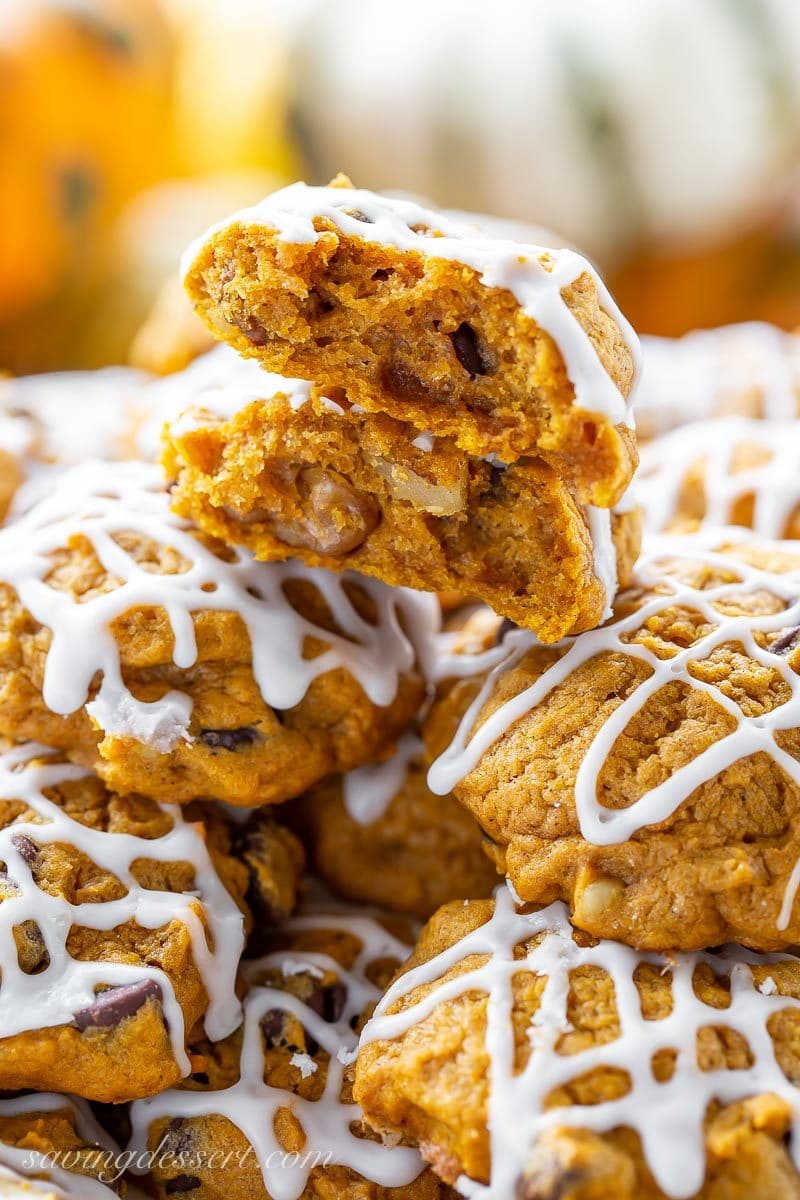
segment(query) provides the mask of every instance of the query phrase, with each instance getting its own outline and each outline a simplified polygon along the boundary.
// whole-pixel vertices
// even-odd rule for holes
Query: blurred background
[[[296,177],[322,183],[342,169],[360,186],[411,191],[443,204],[541,224],[594,259],[639,331],[671,335],[733,321],[764,318],[790,329],[800,323],[800,3],[796,0],[399,0],[0,0],[0,370],[23,372],[129,362],[161,372],[178,369],[207,344],[177,281],[177,260],[184,245],[208,224]]]

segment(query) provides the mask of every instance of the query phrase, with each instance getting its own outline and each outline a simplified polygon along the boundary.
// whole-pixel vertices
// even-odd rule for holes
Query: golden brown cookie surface
[[[87,1104],[74,1098],[50,1093],[38,1096],[33,1094],[0,1100],[0,1196],[8,1200],[110,1200],[114,1197],[127,1195],[118,1148],[98,1125]]]
[[[576,924],[594,934],[654,949],[694,949],[735,939],[760,950],[795,944],[799,931],[793,874],[800,852],[795,833],[800,802],[800,713],[797,706],[798,544],[738,539],[731,533],[726,546],[712,533],[651,541],[636,572],[636,586],[621,595],[612,622],[555,648],[537,647],[526,633],[508,634],[506,659],[490,675],[456,682],[433,709],[426,730],[430,748],[445,755],[434,764],[429,782],[437,791],[454,790],[495,843],[494,856],[524,899],[544,904],[561,897],[570,905]]]
[[[382,765],[362,768],[341,779],[329,779],[311,790],[293,806],[299,829],[309,847],[314,866],[334,892],[349,899],[425,919],[444,902],[459,897],[488,896],[498,880],[496,872],[483,850],[483,834],[475,820],[452,795],[436,796],[426,787],[426,764],[421,741],[413,731],[401,737],[395,756]]]

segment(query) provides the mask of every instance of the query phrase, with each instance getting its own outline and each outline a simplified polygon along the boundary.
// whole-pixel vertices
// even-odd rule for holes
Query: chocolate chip
[[[164,1187],[165,1194],[184,1194],[193,1191],[201,1186],[201,1180],[196,1176],[183,1174],[166,1181]]]
[[[90,1028],[109,1028],[118,1025],[125,1019],[132,1016],[150,999],[162,1000],[161,988],[154,980],[144,979],[131,984],[109,989],[99,994],[95,1002],[91,1006],[76,1013],[73,1020],[74,1026],[82,1032]]]
[[[281,1010],[275,1009],[270,1009],[262,1017],[260,1022],[261,1028],[265,1038],[269,1045],[273,1047],[279,1044],[283,1033],[284,1023],[284,1014]]]
[[[497,631],[496,640],[496,644],[500,644],[507,633],[517,630],[520,627],[508,618],[504,618],[501,623]]]
[[[482,352],[478,336],[473,328],[467,322],[462,322],[460,326],[449,336],[459,363],[472,378],[489,374],[493,365]]]
[[[270,1009],[262,1017],[260,1023],[261,1029],[268,1047],[273,1049],[280,1048],[298,1052],[302,1049],[289,1040],[286,1030],[287,1014],[281,1009]]]
[[[12,835],[11,840],[17,850],[22,858],[28,865],[32,865],[36,860],[38,856],[38,847],[30,838],[23,834],[18,833]]]
[[[323,1017],[326,1022],[333,1023],[338,1022],[344,1011],[347,999],[347,990],[344,984],[337,981],[324,989],[325,999]]]
[[[246,315],[234,320],[234,323],[252,344],[259,347],[266,345],[268,338],[267,331],[253,318]]]
[[[387,391],[393,398],[423,404],[430,402],[435,398],[432,392],[421,378],[403,362],[393,361],[381,365],[379,374],[381,387]]]
[[[339,1020],[344,1010],[347,997],[347,991],[345,985],[338,981],[325,986],[315,986],[306,1000],[309,1007],[326,1022],[332,1024]]]
[[[210,748],[234,751],[254,745],[262,739],[257,729],[247,726],[237,728],[231,729],[206,729],[201,731],[199,735],[199,741]]]
[[[490,488],[495,489],[499,487],[504,478],[505,473],[507,469],[505,465],[491,464],[489,483]]]
[[[276,868],[276,854],[280,855],[282,844],[276,837],[273,819],[261,812],[254,812],[238,830],[234,848],[237,856],[249,869],[249,881],[245,899],[253,917],[252,929],[248,938],[247,952],[249,956],[256,957],[268,952],[270,939],[275,928],[290,915],[290,907],[293,896],[293,889],[284,896],[285,889],[276,883],[276,876],[280,874],[280,862]]]
[[[793,648],[800,637],[800,625],[790,630],[769,647],[772,653],[783,654],[787,653]]]

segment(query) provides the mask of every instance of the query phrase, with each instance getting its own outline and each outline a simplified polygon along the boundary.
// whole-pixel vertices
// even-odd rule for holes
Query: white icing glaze
[[[749,497],[753,499],[752,528],[764,537],[781,538],[786,535],[789,521],[800,503],[800,424],[795,420],[779,421],[730,416],[692,423],[666,433],[643,446],[640,464],[633,487],[634,495],[643,512],[645,527],[653,532],[663,532],[676,517],[687,471],[696,464],[701,463],[705,512],[700,527],[711,528],[733,524],[737,502]],[[767,461],[744,469],[734,469],[737,452],[743,447],[750,447]]]
[[[126,457],[129,439],[148,388],[149,375],[131,368],[111,367],[93,371],[79,371],[30,376],[0,381],[0,448],[17,460],[25,480],[14,497],[11,516],[26,510],[50,489],[55,472],[89,457],[113,459]]]
[[[601,620],[605,621],[612,615],[613,604],[618,588],[617,552],[613,537],[612,514],[610,510],[587,506],[584,510],[592,541],[594,574],[604,590],[606,599],[604,611]]]
[[[777,634],[800,624],[800,568],[781,574],[753,567],[716,550],[724,542],[760,543],[750,531],[732,528],[689,535],[651,537],[636,568],[634,585],[659,590],[633,612],[559,644],[563,655],[526,689],[503,704],[475,731],[475,721],[500,676],[517,664],[536,642],[533,634],[515,630],[482,659],[491,668],[479,693],[463,717],[452,743],[429,769],[428,784],[436,794],[448,793],[475,767],[487,750],[518,720],[541,703],[575,669],[599,654],[616,653],[645,662],[652,672],[609,716],[586,750],[574,784],[575,805],[583,837],[593,844],[606,845],[624,842],[638,830],[669,818],[695,789],[737,761],[763,750],[800,787],[800,763],[776,743],[774,733],[800,726],[800,677],[790,668],[786,656],[758,647],[754,633]],[[735,722],[735,728],[626,809],[608,809],[597,800],[598,777],[619,735],[653,695],[675,680],[709,695]],[[746,655],[780,675],[790,691],[790,699],[767,713],[750,718],[714,684],[698,680],[689,672],[692,662],[707,658],[717,646],[738,642]],[[677,649],[672,657],[660,659],[644,645],[624,640],[655,615],[673,607],[699,612],[707,629],[691,646]],[[663,570],[664,559],[682,558],[735,571],[736,581],[701,590]],[[774,615],[726,617],[717,607],[726,597],[748,595],[763,589],[782,599],[786,606]],[[798,554],[800,543],[786,542],[783,549]],[[441,675],[452,673],[449,659],[442,662]],[[780,548],[781,544],[761,540],[761,544]],[[466,665],[461,674],[471,673]]]
[[[121,452],[121,445],[128,431],[128,416],[151,378],[145,373],[131,368],[110,367],[94,371],[65,372],[21,377],[0,381],[0,447],[11,453],[36,456],[40,459],[64,463],[75,463],[86,457],[112,457]]]
[[[388,990],[362,1034],[361,1045],[402,1036],[444,1001],[472,991],[489,995],[485,1041],[490,1061],[488,1120],[491,1149],[491,1182],[488,1187],[462,1176],[457,1186],[469,1200],[505,1200],[513,1194],[531,1147],[544,1130],[566,1126],[605,1132],[622,1126],[637,1130],[648,1165],[661,1189],[676,1200],[694,1195],[702,1187],[705,1171],[703,1124],[709,1102],[731,1103],[752,1096],[771,1092],[787,1101],[792,1113],[792,1156],[800,1169],[800,1089],[792,1085],[779,1067],[767,1027],[772,1015],[785,1009],[800,1009],[800,1001],[755,985],[749,964],[778,962],[780,956],[759,956],[732,946],[718,953],[656,955],[641,953],[609,940],[583,949],[574,942],[564,906],[558,903],[533,913],[517,912],[511,892],[502,886],[497,890],[494,917],[450,948],[401,976]],[[621,1034],[615,1039],[566,1056],[557,1052],[558,1041],[569,1026],[567,1005],[570,972],[586,964],[602,969],[612,979]],[[631,1088],[623,1097],[586,1106],[545,1107],[552,1090],[603,1066],[628,1072]],[[697,1064],[697,1035],[707,1025],[723,1025],[739,1032],[749,1044],[754,1063],[748,1069],[701,1071]],[[534,1048],[526,1066],[515,1074],[512,979],[523,971],[548,979],[528,1035]],[[671,977],[672,1011],[661,1020],[645,1020],[633,975],[639,963],[652,964]],[[731,980],[731,1004],[721,1011],[704,1004],[693,991],[692,980],[701,963]],[[390,1015],[387,1009],[419,985],[432,983],[470,955],[488,956],[485,962],[447,981],[402,1012]],[[663,1048],[677,1051],[674,1074],[667,1082],[657,1082],[651,1068],[652,1057]],[[514,947],[540,933],[544,938],[521,958],[514,958]]]
[[[320,1163],[341,1164],[382,1187],[401,1187],[413,1181],[424,1167],[419,1154],[410,1148],[388,1146],[354,1136],[350,1126],[361,1121],[361,1111],[355,1103],[344,1104],[340,1097],[345,1068],[354,1059],[357,1039],[350,1022],[381,994],[366,974],[370,963],[382,958],[406,959],[409,947],[389,933],[376,919],[348,906],[334,906],[338,911],[311,911],[287,921],[284,927],[287,932],[328,929],[347,932],[360,940],[362,948],[349,971],[324,953],[292,950],[293,971],[301,965],[315,977],[330,970],[346,987],[346,998],[339,1020],[329,1023],[296,997],[275,987],[252,985],[246,997],[239,1081],[228,1089],[214,1092],[171,1090],[131,1105],[132,1132],[131,1147],[137,1150],[146,1148],[149,1125],[160,1118],[191,1117],[218,1114],[234,1124],[254,1148],[268,1194],[275,1200],[299,1200],[318,1153]],[[323,1095],[313,1102],[265,1083],[261,1020],[269,1010],[292,1012],[315,1041],[330,1055]],[[272,1121],[280,1108],[290,1108],[306,1133],[305,1145],[297,1163],[285,1163]],[[244,979],[252,982],[267,967],[285,968],[286,953],[277,952],[243,966]]]
[[[764,323],[752,322],[705,331],[696,331],[676,340],[646,336],[642,338],[642,373],[635,400],[635,415],[640,434],[652,436],[687,422],[701,420],[720,414],[738,412],[780,420],[788,420],[800,415],[800,338]],[[758,411],[752,412],[754,402]]]
[[[267,705],[285,710],[299,703],[314,679],[339,667],[351,672],[374,705],[385,706],[393,701],[400,676],[414,667],[416,642],[422,647],[439,620],[436,598],[358,577],[358,584],[375,603],[377,617],[374,625],[361,618],[344,591],[349,577],[293,563],[258,564],[245,550],[234,551],[231,562],[222,561],[193,536],[191,525],[172,514],[159,468],[134,461],[113,466],[90,461],[60,476],[57,490],[0,533],[0,578],[15,588],[22,604],[52,635],[44,673],[43,700],[52,711],[67,715],[86,703],[94,676],[103,675],[99,691],[87,710],[102,730],[134,737],[165,752],[186,737],[192,701],[177,691],[152,705],[136,699],[123,682],[119,647],[109,628],[115,618],[136,607],[161,608],[167,613],[174,636],[173,664],[185,669],[193,665],[197,654],[192,613],[205,610],[238,612],[250,633],[254,676]],[[76,602],[71,593],[54,589],[45,580],[51,565],[50,555],[78,534],[89,540],[102,565],[120,582],[113,590]],[[162,576],[137,564],[113,538],[122,531],[135,532],[180,554],[190,565],[184,572]],[[292,609],[281,588],[290,579],[308,580],[318,589],[343,634],[323,632]],[[311,660],[303,657],[304,640],[311,635],[323,640],[329,649]]]
[[[345,805],[350,816],[361,825],[368,826],[380,819],[402,787],[412,762],[419,759],[424,751],[424,745],[417,732],[411,731],[403,735],[391,757],[381,764],[364,766],[348,773],[343,778],[343,790]]]
[[[490,670],[508,657],[508,648],[505,639],[497,640],[502,628],[501,619],[487,606],[479,605],[470,611],[467,618],[473,636],[465,642],[465,636],[462,629],[438,632],[429,642],[425,664],[426,676],[434,683],[439,683],[446,679],[471,677]]]
[[[294,1053],[289,1060],[291,1064],[299,1069],[302,1078],[307,1078],[315,1073],[318,1068],[315,1060],[310,1055],[303,1053]]]
[[[131,920],[147,929],[157,929],[178,918],[190,933],[193,957],[209,998],[205,1024],[209,1037],[216,1041],[236,1028],[242,1012],[233,987],[243,946],[243,917],[212,866],[202,827],[186,822],[178,806],[160,805],[173,824],[168,832],[156,839],[93,829],[79,823],[43,794],[47,788],[89,776],[85,769],[49,759],[51,751],[28,742],[0,756],[0,800],[22,802],[38,815],[40,823],[19,820],[0,831],[0,857],[16,890],[0,903],[0,962],[3,971],[0,992],[0,1037],[71,1022],[75,1013],[93,1004],[97,984],[122,985],[152,977],[160,986],[176,1062],[188,1072],[182,1012],[169,979],[161,970],[145,965],[77,960],[66,949],[71,926],[110,931]],[[74,904],[39,888],[14,839],[24,834],[38,845],[62,843],[76,848],[100,868],[113,874],[127,890],[120,900]],[[184,894],[148,889],[139,885],[131,868],[137,859],[192,863],[194,874],[193,892]],[[20,969],[12,930],[28,919],[37,922],[50,959],[46,969],[29,976]],[[205,933],[206,926],[213,940],[213,951]]]
[[[602,307],[621,328],[638,371],[639,353],[638,340],[589,261],[570,249],[549,249],[517,241],[493,238],[468,221],[440,210],[427,209],[413,200],[381,195],[367,190],[317,187],[298,183],[277,191],[256,206],[237,213],[214,227],[187,249],[182,261],[182,273],[187,275],[207,239],[234,224],[261,226],[276,230],[282,241],[294,244],[313,244],[319,236],[312,223],[315,217],[326,217],[346,236],[463,264],[475,270],[486,287],[509,290],[523,310],[552,337],[564,360],[575,394],[575,404],[584,410],[600,414],[615,424],[630,423],[630,406],[603,367],[591,341],[564,300],[562,292],[586,272],[594,279]],[[369,217],[367,222],[351,215],[354,210]]]

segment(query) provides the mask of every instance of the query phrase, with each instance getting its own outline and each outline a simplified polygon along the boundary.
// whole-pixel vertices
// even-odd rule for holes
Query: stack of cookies
[[[775,337],[767,348],[776,372],[738,372],[749,415],[718,417],[716,368],[692,423],[654,435],[685,418],[680,370],[693,356],[659,343],[643,375],[653,435],[638,456],[632,416],[638,343],[591,266],[574,252],[501,239],[479,219],[351,188],[295,185],[221,224],[187,251],[184,271],[192,301],[222,344],[183,372],[156,382],[135,374],[7,382],[0,397],[0,1194],[26,1196],[32,1172],[52,1196],[110,1196],[133,1173],[155,1195],[193,1200],[638,1200],[800,1197],[800,439],[792,410],[770,417],[777,377],[794,403],[790,353]],[[676,412],[660,401],[670,357]]]

